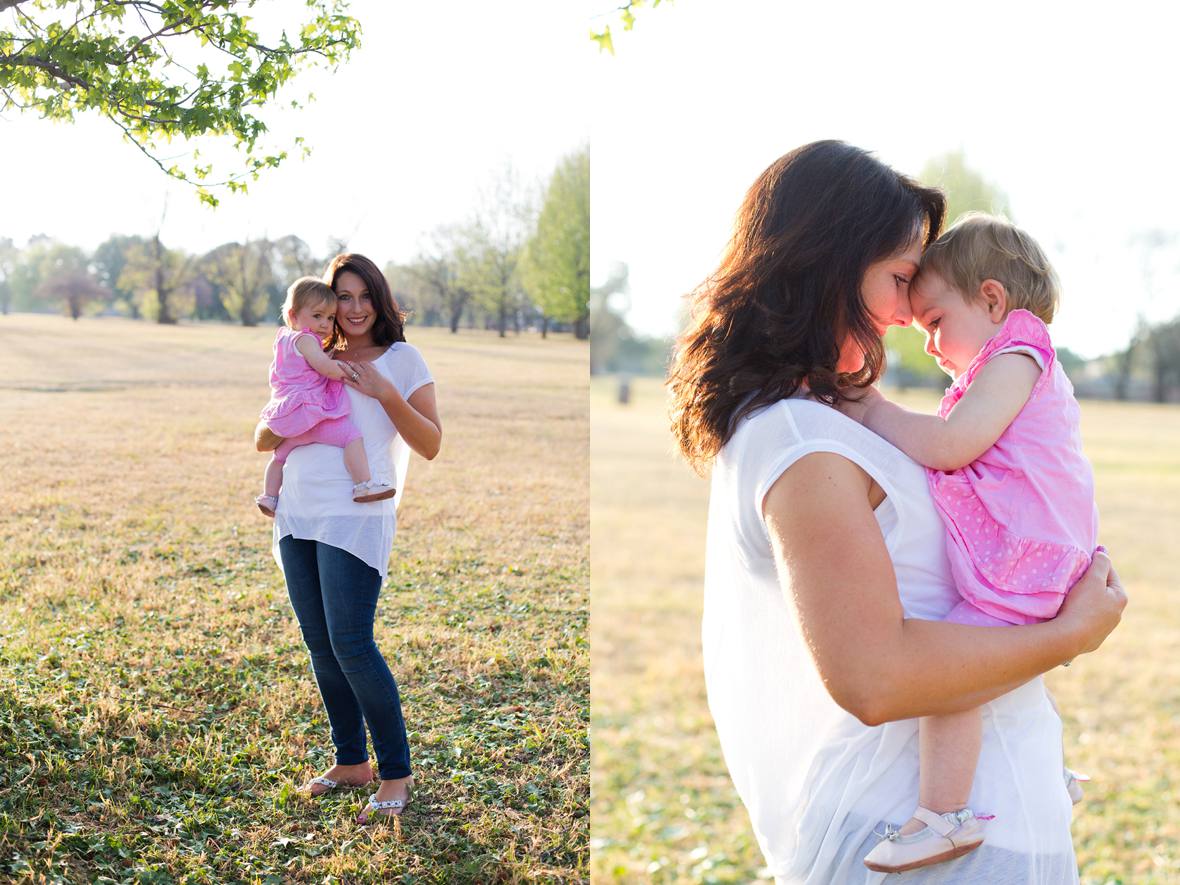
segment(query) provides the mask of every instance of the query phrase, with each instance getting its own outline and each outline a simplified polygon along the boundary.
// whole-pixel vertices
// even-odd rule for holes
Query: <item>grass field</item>
[[[378,611],[377,639],[401,687],[418,785],[413,806],[399,825],[359,826],[352,821],[369,791],[338,792],[312,802],[292,790],[332,762],[329,730],[279,572],[270,555],[271,525],[253,506],[265,461],[249,444],[254,421],[268,394],[265,378],[274,328],[184,326],[19,315],[0,318],[0,825],[0,882],[459,882],[584,880],[588,877],[589,797],[587,592],[589,581],[588,347],[576,342],[409,329],[434,372],[445,432],[440,458],[411,463],[390,573]]]
[[[743,882],[759,877],[762,860],[744,813],[725,771],[705,701],[698,642],[708,484],[676,458],[667,424],[663,391],[654,379],[634,385],[631,406],[616,405],[612,380],[604,379],[591,385],[592,539],[592,876],[597,880]],[[1095,776],[1073,822],[1082,883],[1180,883],[1180,653],[1180,616],[1171,546],[1180,538],[1180,407],[1084,402],[1084,444],[1095,469],[1103,537],[1132,599],[1122,624],[1101,650],[1047,676],[1065,717],[1068,764]],[[905,398],[912,407],[934,409],[936,397],[917,394]]]

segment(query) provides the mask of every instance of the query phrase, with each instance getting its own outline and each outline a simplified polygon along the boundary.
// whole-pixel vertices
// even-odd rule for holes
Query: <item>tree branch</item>
[[[87,89],[91,88],[91,84],[87,81],[70,74],[65,71],[53,61],[34,56],[16,56],[0,55],[0,65],[10,65],[14,67],[33,67],[44,70],[55,78],[73,86]]]

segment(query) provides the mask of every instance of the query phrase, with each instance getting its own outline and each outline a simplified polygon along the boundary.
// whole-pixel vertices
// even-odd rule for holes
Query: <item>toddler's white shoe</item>
[[[919,805],[912,816],[927,826],[911,835],[903,835],[895,828],[887,826],[884,838],[865,856],[864,865],[871,870],[889,873],[901,872],[938,863],[959,857],[977,848],[984,840],[983,831],[984,823],[968,808],[940,815]]]
[[[1074,771],[1068,768],[1064,768],[1063,774],[1068,794],[1073,804],[1075,805],[1081,802],[1084,797],[1084,792],[1081,784],[1092,780],[1088,775]]]
[[[372,480],[355,484],[353,488],[353,501],[357,503],[365,503],[388,499],[394,497],[397,489],[390,483],[376,480]]]
[[[263,494],[255,498],[255,502],[262,513],[271,518],[275,518],[275,513],[277,509],[278,500],[277,496],[271,496]]]

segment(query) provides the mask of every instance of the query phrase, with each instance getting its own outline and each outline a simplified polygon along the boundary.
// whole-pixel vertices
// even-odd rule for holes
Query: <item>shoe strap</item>
[[[316,776],[311,779],[310,783],[322,785],[332,789],[336,788],[338,786],[338,782],[329,778],[322,776]]]
[[[382,810],[402,808],[406,805],[406,800],[401,799],[391,800],[386,800],[378,801],[373,794],[369,799],[369,806],[374,810]]]
[[[959,825],[951,824],[945,817],[919,805],[911,816],[923,823],[933,832],[945,838],[949,838],[950,834],[957,830]]]

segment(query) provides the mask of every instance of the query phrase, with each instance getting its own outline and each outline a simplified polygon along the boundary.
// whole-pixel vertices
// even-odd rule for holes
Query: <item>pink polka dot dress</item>
[[[1057,361],[1045,323],[1026,310],[1013,310],[999,333],[991,339],[946,392],[938,412],[945,419],[987,361],[1000,353],[1018,351],[1034,355],[1043,370],[1022,410],[990,449],[966,467],[951,471],[927,470],[932,497],[948,531],[947,549],[953,578],[962,600],[945,619],[960,623],[994,626],[1031,624],[1055,617],[1068,591],[1087,569],[1097,542],[1098,523],[1091,466],[1082,451],[1079,407],[1070,382]]]
[[[286,438],[299,436],[325,420],[346,417],[351,410],[342,382],[328,379],[315,371],[294,345],[302,335],[309,335],[320,346],[319,337],[307,329],[296,331],[282,325],[278,330],[273,347],[274,357],[270,369],[271,398],[261,412],[260,418],[277,435]]]

